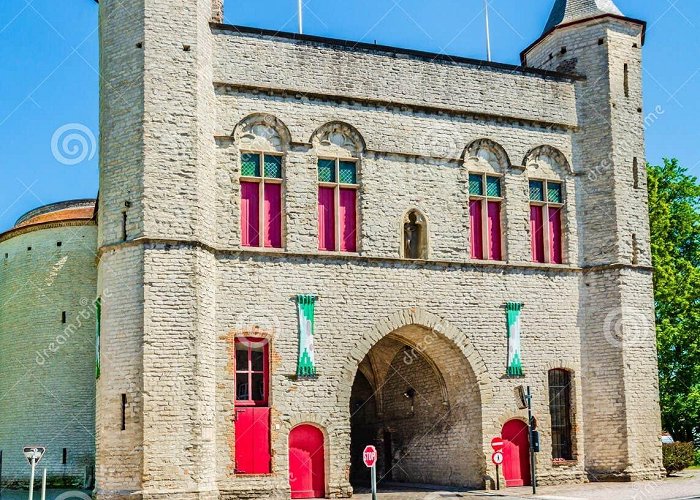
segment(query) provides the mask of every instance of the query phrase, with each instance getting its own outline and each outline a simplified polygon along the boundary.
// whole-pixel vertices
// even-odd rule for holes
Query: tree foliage
[[[687,170],[679,165],[678,160],[665,160],[662,166],[648,166],[648,183],[652,256],[654,268],[654,278],[662,418],[664,428],[671,433],[676,440],[691,441],[700,434],[700,185],[695,177],[688,175]]]

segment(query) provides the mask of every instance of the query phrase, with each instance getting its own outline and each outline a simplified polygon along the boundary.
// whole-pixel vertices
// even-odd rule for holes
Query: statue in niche
[[[425,259],[427,252],[427,237],[424,217],[415,210],[411,210],[404,221],[403,232],[404,245],[403,252],[404,258],[411,259]]]

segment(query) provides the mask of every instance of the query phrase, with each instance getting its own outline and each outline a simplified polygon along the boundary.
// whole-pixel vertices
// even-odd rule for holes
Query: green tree
[[[652,257],[653,261],[662,418],[664,428],[671,433],[676,440],[690,441],[700,433],[700,184],[677,161],[664,159],[663,166],[648,166],[648,183]]]

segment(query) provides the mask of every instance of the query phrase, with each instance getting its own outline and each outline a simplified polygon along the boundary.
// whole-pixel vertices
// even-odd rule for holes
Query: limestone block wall
[[[24,485],[29,482],[30,468],[22,452],[23,446],[36,445],[46,446],[47,451],[39,467],[48,469],[48,484],[81,486],[92,476],[95,456],[94,416],[95,402],[95,349],[96,245],[97,227],[89,222],[59,224],[53,223],[4,234],[0,241],[0,447],[3,453],[3,486]]]
[[[512,390],[521,383],[532,385],[541,428],[545,431],[538,464],[544,478],[581,477],[583,473],[582,459],[565,473],[551,465],[551,442],[546,438],[548,406],[546,374],[551,367],[566,367],[577,373],[581,371],[578,326],[579,276],[566,271],[507,268],[492,269],[465,265],[411,264],[395,261],[330,257],[322,259],[247,254],[244,258],[235,255],[218,257],[217,300],[217,448],[220,452],[217,462],[219,489],[233,498],[254,498],[254,492],[276,492],[282,499],[287,489],[287,434],[295,423],[311,421],[325,428],[329,436],[328,449],[330,469],[329,492],[340,497],[347,491],[347,467],[350,462],[350,392],[359,362],[381,338],[407,324],[422,324],[459,350],[475,372],[476,384],[466,390],[479,389],[483,427],[472,423],[463,443],[456,439],[451,445],[466,448],[476,438],[482,451],[478,472],[494,475],[487,463],[490,441],[507,419],[526,414],[517,409]],[[252,330],[255,325],[270,334],[273,364],[271,383],[273,475],[251,477],[234,474],[233,380],[229,346],[231,336]],[[298,345],[296,311],[293,297],[298,293],[318,293],[315,346],[319,377],[317,381],[294,381]],[[523,326],[524,379],[505,378],[506,341],[504,305],[508,300],[524,301]],[[578,458],[584,457],[581,411],[575,412]]]

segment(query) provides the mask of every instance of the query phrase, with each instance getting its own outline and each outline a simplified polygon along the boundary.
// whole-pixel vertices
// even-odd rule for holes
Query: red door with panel
[[[528,428],[526,423],[520,420],[515,419],[507,422],[503,427],[502,432],[502,436],[504,443],[503,454],[504,452],[503,473],[507,487],[522,486],[531,485],[530,476],[529,445]]]
[[[292,430],[289,437],[289,476],[292,499],[313,498],[325,498],[325,462],[324,439],[322,431],[313,425],[299,425]]]

